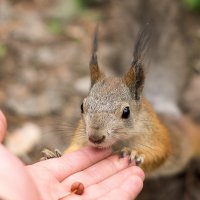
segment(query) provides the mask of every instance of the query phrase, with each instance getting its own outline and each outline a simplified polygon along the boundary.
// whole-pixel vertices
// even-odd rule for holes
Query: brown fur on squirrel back
[[[165,115],[165,117],[161,116],[161,117],[166,124],[172,132],[174,132],[181,141],[183,139],[187,140],[188,145],[190,145],[192,152],[193,155],[196,156],[200,156],[200,126],[193,121],[189,116],[182,114],[181,115],[174,117],[169,115]]]

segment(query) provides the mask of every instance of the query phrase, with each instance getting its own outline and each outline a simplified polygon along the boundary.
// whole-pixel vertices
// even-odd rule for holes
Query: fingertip
[[[143,183],[144,183],[142,178],[140,176],[136,175],[134,175],[134,177],[133,175],[131,179],[133,180],[131,181],[135,183],[135,185],[140,186],[138,187],[142,189],[143,187]]]
[[[127,194],[129,194],[132,198],[134,195],[134,198],[140,193],[143,187],[143,181],[141,177],[137,175],[132,175],[134,176],[131,176],[127,179],[129,180],[124,181],[124,182],[121,187],[122,187],[123,190],[127,192]]]
[[[132,179],[132,183],[135,183],[135,194],[137,195],[142,191],[144,183],[141,177],[140,177],[136,175],[137,176],[133,176]]]
[[[145,173],[144,172],[141,168],[137,166],[133,166],[132,169],[133,167],[133,173],[138,176],[144,181],[145,177]]]

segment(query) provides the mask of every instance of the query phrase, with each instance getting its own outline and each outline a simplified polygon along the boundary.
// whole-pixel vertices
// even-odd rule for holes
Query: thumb
[[[6,132],[7,124],[6,119],[2,111],[0,109],[0,143],[1,143],[4,137]]]

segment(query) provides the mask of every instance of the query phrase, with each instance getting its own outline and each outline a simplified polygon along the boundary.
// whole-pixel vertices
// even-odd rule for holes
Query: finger
[[[125,199],[123,200],[129,199],[133,199],[128,197],[136,197],[133,195],[137,195],[142,188],[143,184],[144,177],[144,173],[139,167],[135,166],[132,166],[120,172],[98,184],[93,185],[85,189],[85,190],[82,196],[71,194],[66,196],[62,198],[62,200],[66,200],[68,199],[72,200],[87,199],[96,199],[101,198],[101,197],[109,200],[114,199]],[[127,193],[127,189],[131,190],[131,192],[128,191],[128,193]],[[129,178],[132,177],[131,179]],[[117,192],[120,191],[119,193]]]
[[[96,199],[110,192],[115,189],[118,189],[122,184],[125,181],[131,177],[131,176],[138,177],[143,181],[144,179],[144,173],[139,167],[135,166],[132,166],[128,168],[121,171],[105,180],[97,184],[91,186],[86,189],[84,195],[88,197],[89,199],[92,198]],[[97,192],[94,191],[99,191]]]
[[[5,117],[1,110],[0,111],[0,141],[1,143],[5,135],[7,126],[6,118]]]
[[[122,200],[120,199],[127,200],[132,200],[136,198],[141,191],[143,187],[143,180],[139,176],[135,175],[127,177],[127,180],[123,181],[124,182],[120,184],[120,186],[103,195],[102,197],[96,199],[101,200]]]
[[[98,183],[118,172],[128,167],[129,163],[128,161],[128,157],[123,158],[119,159],[117,155],[113,155],[95,164],[84,170],[72,175],[62,182],[65,186],[68,191],[73,183],[77,181],[80,182],[81,182],[87,187],[94,184]]]
[[[107,157],[111,154],[111,150],[110,149],[104,150],[95,149],[90,147],[86,147],[79,150],[71,153],[65,154],[61,157],[47,160],[36,163],[34,166],[46,168],[48,170],[56,177],[58,181],[61,181],[70,175],[85,169],[99,161]]]

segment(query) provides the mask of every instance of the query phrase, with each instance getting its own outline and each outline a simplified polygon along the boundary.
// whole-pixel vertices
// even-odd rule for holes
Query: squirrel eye
[[[128,118],[130,114],[130,110],[129,107],[125,107],[124,109],[121,117],[125,119],[127,119]]]
[[[81,107],[81,113],[84,113],[83,107],[83,103],[82,102],[80,109]]]

